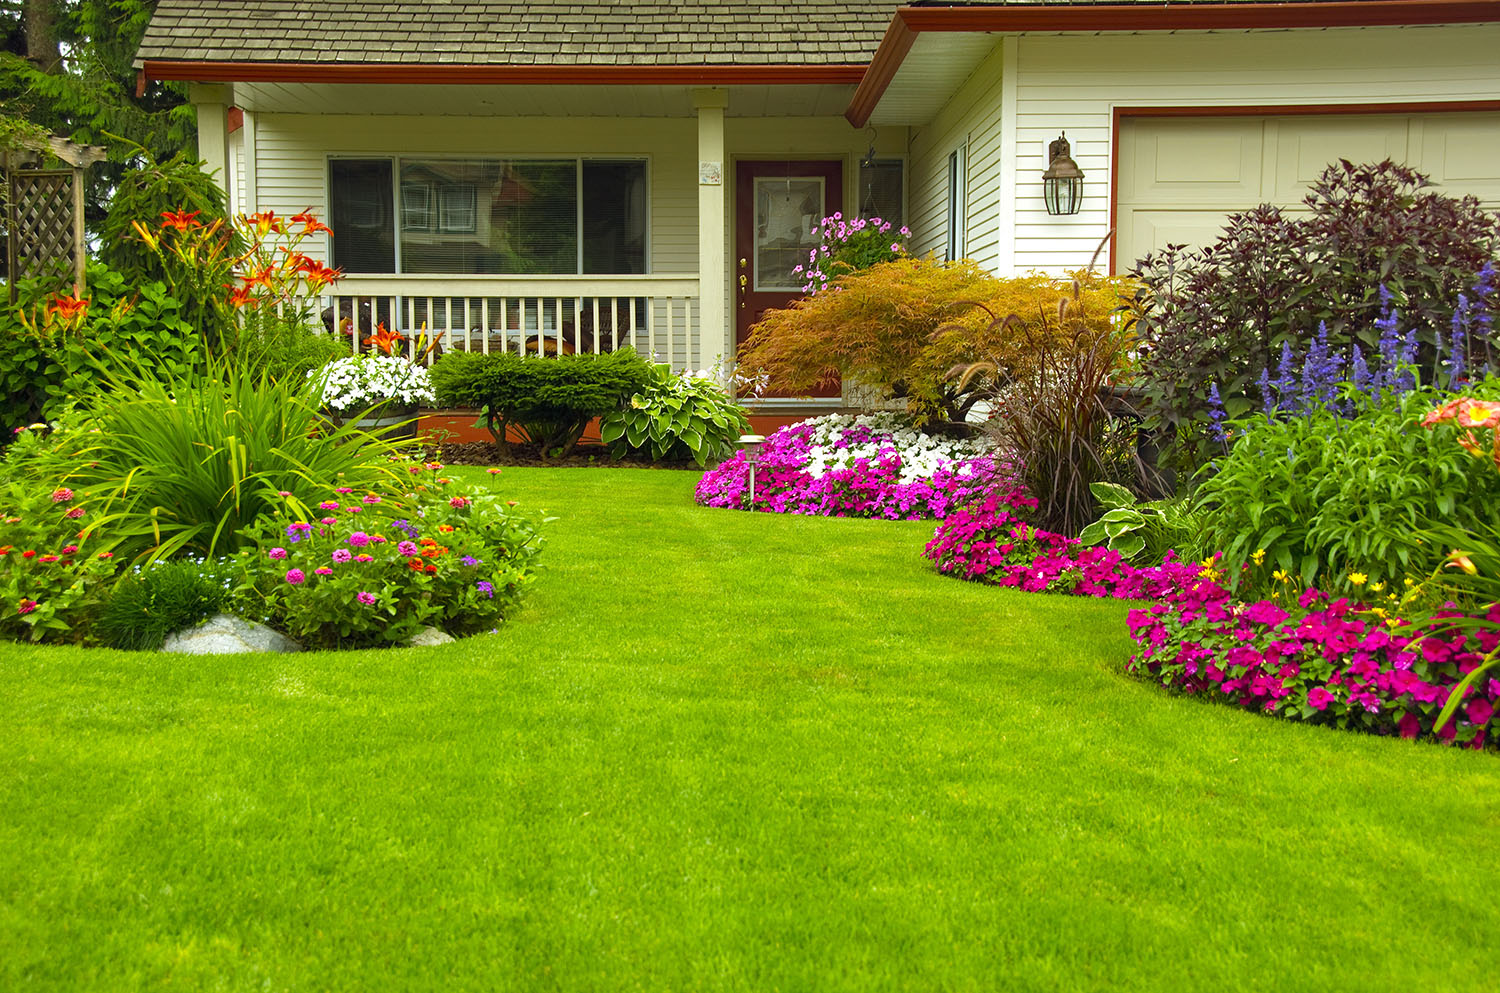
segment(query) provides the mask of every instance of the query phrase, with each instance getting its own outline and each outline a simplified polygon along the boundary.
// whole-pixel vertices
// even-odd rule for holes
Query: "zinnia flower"
[[[348,544],[357,547],[362,547],[368,545],[372,540],[369,534],[362,531],[354,531],[347,540]]]
[[[333,562],[341,564],[349,562],[353,555],[346,549],[340,548],[333,551],[331,557]]]
[[[314,570],[316,575],[325,576],[332,575],[333,573],[332,569],[327,567],[319,567]]]
[[[286,558],[288,553],[286,549],[278,546],[269,550],[268,557],[273,560],[281,560]]]
[[[372,605],[376,603],[378,598],[373,594],[365,591],[361,591],[356,594],[356,600],[360,603],[366,605]]]
[[[302,584],[305,580],[305,575],[302,570],[294,568],[288,571],[285,576],[286,582],[293,585]]]
[[[36,601],[24,598],[20,600],[18,607],[18,614],[23,615],[31,613],[37,608],[38,604]]]
[[[62,503],[71,501],[74,497],[74,493],[71,489],[65,488],[59,488],[53,492],[51,498],[54,503]]]

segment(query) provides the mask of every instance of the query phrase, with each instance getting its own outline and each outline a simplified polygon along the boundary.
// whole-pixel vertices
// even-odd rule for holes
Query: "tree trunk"
[[[27,57],[41,72],[58,75],[62,70],[62,58],[58,26],[58,0],[24,0],[23,11]]]

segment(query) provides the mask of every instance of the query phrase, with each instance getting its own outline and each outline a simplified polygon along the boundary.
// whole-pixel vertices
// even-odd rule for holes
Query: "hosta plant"
[[[610,446],[612,456],[618,459],[632,451],[648,453],[654,461],[691,457],[700,467],[730,456],[739,436],[749,432],[751,426],[742,408],[728,395],[713,376],[706,372],[675,375],[667,364],[654,365],[651,385],[631,398],[628,408],[607,413],[600,421],[601,440]]]

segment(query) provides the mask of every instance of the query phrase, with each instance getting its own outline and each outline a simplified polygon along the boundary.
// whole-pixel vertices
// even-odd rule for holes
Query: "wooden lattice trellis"
[[[7,277],[11,302],[16,300],[17,280],[44,275],[56,267],[72,272],[75,294],[83,295],[87,249],[84,231],[84,179],[87,166],[106,157],[103,148],[78,145],[54,138],[44,143],[22,140],[23,150],[6,149],[0,159],[6,183]],[[36,168],[41,156],[62,161],[68,168]]]

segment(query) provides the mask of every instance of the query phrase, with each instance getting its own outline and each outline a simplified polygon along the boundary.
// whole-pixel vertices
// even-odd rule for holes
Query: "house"
[[[1285,2],[1106,2],[898,3],[887,0],[716,3],[283,0],[161,0],[137,56],[142,78],[192,81],[203,157],[225,177],[234,210],[318,211],[335,229],[323,252],[349,275],[338,286],[340,313],[436,332],[451,349],[603,350],[628,343],[683,368],[706,368],[729,357],[759,313],[795,298],[812,228],[823,213],[878,215],[911,226],[915,251],[972,258],[996,272],[1082,268],[1113,229],[1105,264],[1120,272],[1153,246],[1210,239],[1227,213],[1266,201],[1296,206],[1306,185],[1330,160],[1399,158],[1425,171],[1444,187],[1500,206],[1500,4],[1491,0],[1289,0]],[[1049,213],[1042,178],[1053,145],[1064,133],[1083,176],[1076,213]],[[840,403],[831,398],[767,402],[805,407]]]

